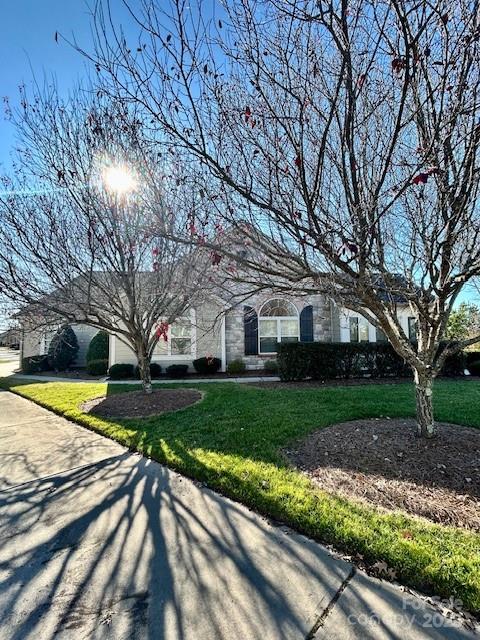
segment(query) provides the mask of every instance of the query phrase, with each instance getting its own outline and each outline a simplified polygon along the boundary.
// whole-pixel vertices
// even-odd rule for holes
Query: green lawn
[[[106,384],[58,383],[34,383],[3,380],[3,386],[79,423],[146,454],[186,475],[203,481],[213,488],[316,539],[352,553],[359,552],[369,562],[383,560],[396,571],[401,582],[442,595],[459,597],[471,611],[480,612],[480,536],[461,529],[436,525],[397,513],[388,514],[323,493],[282,460],[278,449],[319,427],[351,419],[381,416],[401,417],[414,415],[413,389],[410,384],[308,389],[263,389],[231,383],[185,385],[201,389],[205,394],[203,402],[173,414],[139,420],[102,419],[83,414],[79,408],[80,402],[106,393]],[[438,419],[480,428],[480,384],[473,382],[441,381],[436,384],[434,400]],[[137,389],[128,385],[110,385],[108,394]],[[401,534],[408,529],[413,535],[412,539]]]

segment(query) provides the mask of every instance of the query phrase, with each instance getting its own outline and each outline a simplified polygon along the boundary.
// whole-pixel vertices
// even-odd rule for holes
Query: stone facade
[[[241,359],[245,362],[247,369],[262,369],[265,361],[275,359],[275,355],[271,354],[245,356],[244,325],[244,316],[243,307],[248,305],[254,308],[258,315],[264,303],[273,298],[284,298],[294,304],[299,314],[305,306],[312,305],[313,309],[314,341],[332,341],[333,332],[332,323],[332,304],[324,295],[305,296],[307,297],[284,296],[262,292],[246,300],[241,304],[227,312],[225,320],[226,360],[227,364],[236,359]]]

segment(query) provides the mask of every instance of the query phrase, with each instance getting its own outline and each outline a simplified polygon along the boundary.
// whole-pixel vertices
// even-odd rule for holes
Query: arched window
[[[259,315],[259,353],[264,354],[275,353],[277,349],[277,343],[282,342],[297,342],[299,339],[299,317],[297,309],[291,302],[281,299],[273,299],[268,301],[261,307]]]

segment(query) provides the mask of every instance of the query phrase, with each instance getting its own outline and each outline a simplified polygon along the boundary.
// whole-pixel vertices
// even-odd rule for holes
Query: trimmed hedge
[[[478,376],[480,376],[480,358],[479,360],[471,361],[467,366],[468,369],[471,375]]]
[[[236,375],[245,372],[246,366],[243,360],[239,359],[234,359],[228,364],[227,369],[227,373],[231,375]]]
[[[466,365],[468,369],[470,365],[471,364],[480,361],[480,351],[475,350],[473,351],[465,351]]]
[[[272,374],[278,374],[278,364],[276,360],[271,359],[264,362],[264,370],[269,373]]]
[[[100,330],[92,338],[89,344],[86,356],[87,370],[89,362],[93,361],[108,360],[109,354],[109,335],[106,331]]]
[[[162,368],[160,364],[156,362],[151,362],[150,365],[150,375],[152,379],[159,378],[161,374],[162,370]],[[138,365],[135,368],[135,374],[137,378],[140,378],[140,371]]]
[[[35,356],[24,357],[21,362],[21,372],[28,375],[46,371],[51,369],[48,362],[48,356],[44,355],[39,355]]]
[[[121,379],[134,378],[134,365],[126,363],[119,363],[111,366],[108,372],[110,378],[116,380]]]
[[[359,377],[381,378],[390,377],[412,377],[412,371],[408,364],[398,355],[389,343],[331,343],[315,342],[313,343],[284,343],[278,345],[278,357],[279,375],[283,381],[292,381],[310,378],[317,380],[323,380],[339,378],[344,379]],[[448,358],[442,371],[443,376],[458,376],[464,374],[465,364],[464,353],[460,352]],[[442,348],[448,343],[443,343]]]
[[[173,378],[182,378],[186,376],[188,369],[188,365],[184,364],[172,364],[166,368],[166,373],[168,377]]]
[[[87,372],[91,375],[106,375],[108,370],[108,358],[106,359],[96,359],[87,361],[86,368]]]
[[[51,340],[48,352],[48,361],[50,366],[57,371],[65,371],[74,363],[78,353],[79,347],[76,335],[72,327],[68,325],[61,326]]]
[[[201,357],[193,360],[193,366],[196,372],[200,374],[213,374],[217,373],[221,366],[221,361],[219,358],[215,357],[210,358],[206,357]]]

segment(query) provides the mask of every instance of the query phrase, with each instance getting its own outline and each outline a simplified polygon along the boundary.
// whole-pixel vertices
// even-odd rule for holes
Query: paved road
[[[352,565],[332,557],[323,547],[299,535],[272,526],[251,511],[115,444],[7,392],[0,392],[0,640],[46,639],[84,639],[227,640],[375,639],[473,638],[469,632],[452,626],[421,601],[409,598],[400,589],[352,571]]]
[[[0,347],[0,378],[12,375],[18,368],[19,364],[19,350],[13,350],[4,347]]]

